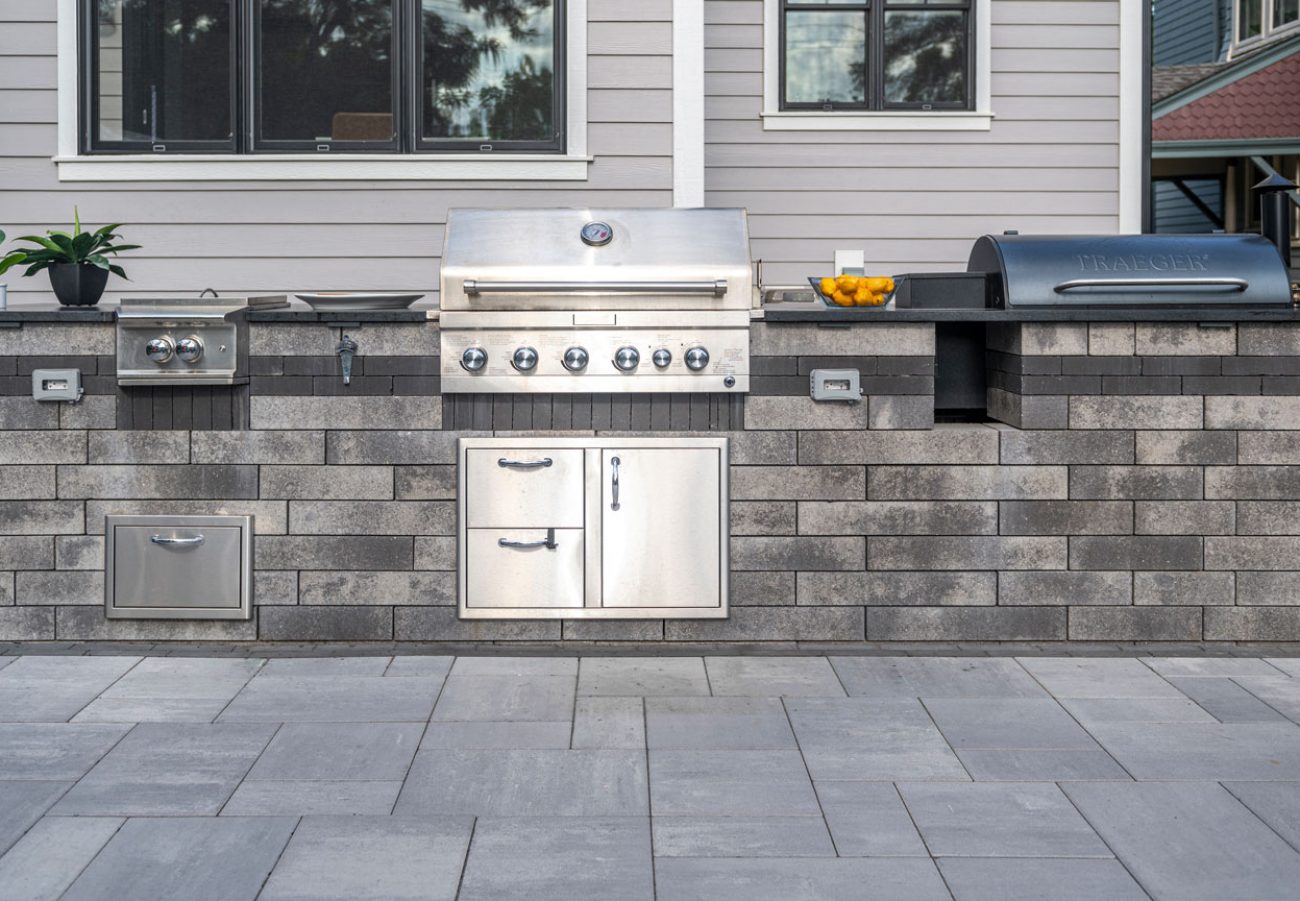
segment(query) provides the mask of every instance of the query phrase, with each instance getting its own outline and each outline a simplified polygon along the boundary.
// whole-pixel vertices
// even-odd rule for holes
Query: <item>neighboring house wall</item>
[[[1157,0],[1152,6],[1152,63],[1156,66],[1168,66],[1218,62],[1225,57],[1231,38],[1231,0]]]
[[[706,202],[710,205],[748,207],[754,256],[764,258],[767,283],[792,283],[829,268],[835,248],[864,248],[871,268],[883,272],[964,269],[972,241],[981,234],[1015,228],[1024,232],[1107,233],[1119,231],[1120,3],[1115,0],[992,0],[992,125],[989,131],[765,131],[760,116],[763,100],[763,0],[706,0]]]

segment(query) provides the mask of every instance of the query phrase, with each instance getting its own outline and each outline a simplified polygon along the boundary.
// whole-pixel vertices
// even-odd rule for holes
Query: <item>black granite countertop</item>
[[[15,327],[25,322],[67,322],[71,323],[108,322],[115,320],[117,304],[103,303],[97,306],[83,307],[70,307],[61,305],[55,300],[15,300],[10,298],[7,307],[0,310],[0,327]]]
[[[250,322],[354,323],[363,322],[379,323],[388,322],[423,322],[428,320],[429,312],[437,307],[433,301],[419,301],[409,309],[339,312],[322,312],[314,310],[302,301],[293,300],[287,308],[250,312],[248,318]],[[119,304],[115,301],[105,301],[90,307],[66,307],[53,300],[25,300],[16,301],[11,299],[7,307],[0,310],[0,327],[16,327],[26,322],[61,322],[78,323],[115,321]]]
[[[1264,308],[1135,308],[1113,307],[1104,308],[970,309],[904,309],[830,308],[819,302],[769,304],[762,309],[766,322],[812,322],[841,325],[860,323],[915,322],[1149,322],[1176,321],[1205,322],[1300,322],[1300,310],[1290,307]]]

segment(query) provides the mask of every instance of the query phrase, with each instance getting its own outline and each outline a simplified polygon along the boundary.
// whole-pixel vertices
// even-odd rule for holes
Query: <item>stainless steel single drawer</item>
[[[251,618],[253,517],[222,515],[200,516],[162,516],[110,515],[105,517],[105,601],[107,618],[146,619],[220,619],[243,620]]]
[[[525,448],[504,446],[468,450],[465,461],[465,476],[469,494],[474,500],[466,508],[467,527],[474,528],[582,528],[584,519],[583,497],[584,473],[583,451],[578,448],[553,448],[542,445]]]
[[[548,608],[582,608],[584,604],[584,531],[580,529],[471,529],[466,535],[467,582],[466,603],[469,608],[516,608],[522,606]]]

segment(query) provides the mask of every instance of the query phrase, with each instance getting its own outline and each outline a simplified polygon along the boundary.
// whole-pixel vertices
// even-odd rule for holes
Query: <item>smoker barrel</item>
[[[1025,307],[1169,306],[1182,307],[1291,306],[1292,296],[1288,272],[1274,244],[1259,235],[1220,235],[1033,236],[1015,235],[985,235],[976,242],[969,259],[967,271],[990,273],[990,306],[1002,308]]]

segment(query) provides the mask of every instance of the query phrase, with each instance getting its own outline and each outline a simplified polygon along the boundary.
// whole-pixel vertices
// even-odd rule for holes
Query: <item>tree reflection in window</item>
[[[966,70],[965,55],[966,13],[958,11],[931,11],[905,12],[890,10],[885,13],[885,43],[884,98],[887,103],[935,104],[961,103],[966,97]]]

